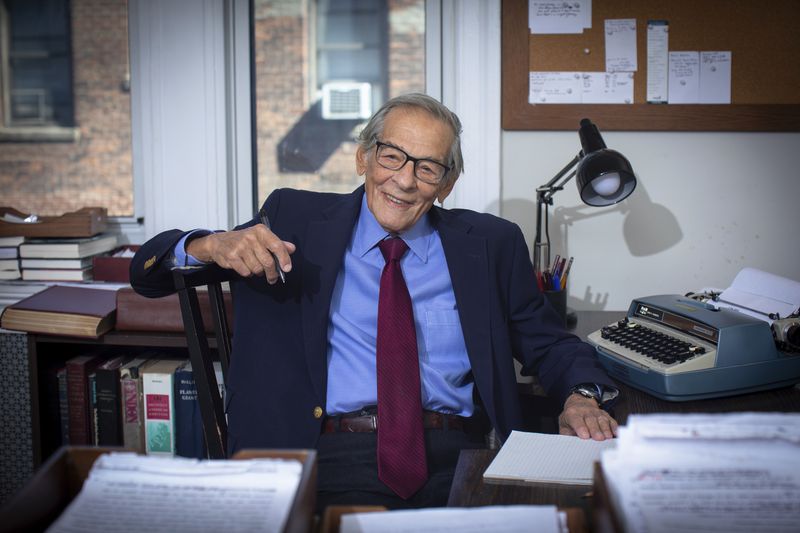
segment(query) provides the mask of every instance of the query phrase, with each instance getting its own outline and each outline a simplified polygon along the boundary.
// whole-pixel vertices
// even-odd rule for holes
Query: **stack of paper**
[[[513,431],[483,475],[485,480],[506,480],[586,485],[591,485],[593,478],[593,464],[600,459],[602,450],[615,447],[615,440],[596,441],[585,440],[572,436],[532,433]]]
[[[565,514],[560,512],[553,506],[517,505],[519,506],[493,506],[473,508],[436,508],[419,510],[346,514],[342,516],[340,529],[341,533],[404,533],[422,531],[429,533],[451,533],[455,531],[462,533],[527,533],[534,531],[541,533],[558,533],[567,531]]]
[[[738,413],[715,415],[637,415],[629,417],[627,426],[620,428],[617,448],[602,453],[602,467],[614,508],[628,532],[720,531],[731,532],[796,532],[800,523],[800,414],[768,413]]]
[[[48,531],[55,532],[74,532],[142,531],[147,533],[186,531],[198,532],[209,531],[242,532],[282,531],[300,481],[302,466],[298,461],[277,459],[223,460],[200,461],[196,459],[142,456],[131,453],[113,453],[97,459],[80,493]]]

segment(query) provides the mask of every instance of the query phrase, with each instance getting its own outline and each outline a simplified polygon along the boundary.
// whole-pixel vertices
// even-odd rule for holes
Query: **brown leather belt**
[[[378,418],[377,414],[364,414],[366,415],[343,416],[338,416],[326,417],[322,426],[322,433],[348,432],[365,433],[375,432],[377,430]],[[465,418],[460,416],[440,413],[426,410],[423,414],[424,429],[458,430],[465,431]]]

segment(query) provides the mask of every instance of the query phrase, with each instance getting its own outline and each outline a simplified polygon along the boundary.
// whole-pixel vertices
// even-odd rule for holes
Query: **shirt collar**
[[[362,198],[361,208],[354,231],[353,248],[354,254],[362,257],[381,241],[389,235],[380,225],[367,205],[366,194]],[[434,230],[426,212],[414,226],[400,235],[409,248],[423,263],[427,263],[430,243]]]

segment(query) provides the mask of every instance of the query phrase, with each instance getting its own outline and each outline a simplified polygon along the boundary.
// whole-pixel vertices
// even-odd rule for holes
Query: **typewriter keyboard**
[[[607,350],[635,361],[646,367],[664,370],[670,369],[693,370],[713,366],[713,360],[716,353],[713,347],[695,340],[687,336],[662,330],[626,318],[605,327],[590,335],[589,340]]]

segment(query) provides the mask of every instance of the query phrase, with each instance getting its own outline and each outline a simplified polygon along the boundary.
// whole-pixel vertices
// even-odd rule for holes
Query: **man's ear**
[[[449,195],[453,189],[457,180],[458,179],[454,180],[440,190],[437,194],[437,200],[441,205]]]
[[[360,177],[365,174],[367,167],[367,154],[363,148],[359,143],[356,153],[356,166],[357,173]]]

